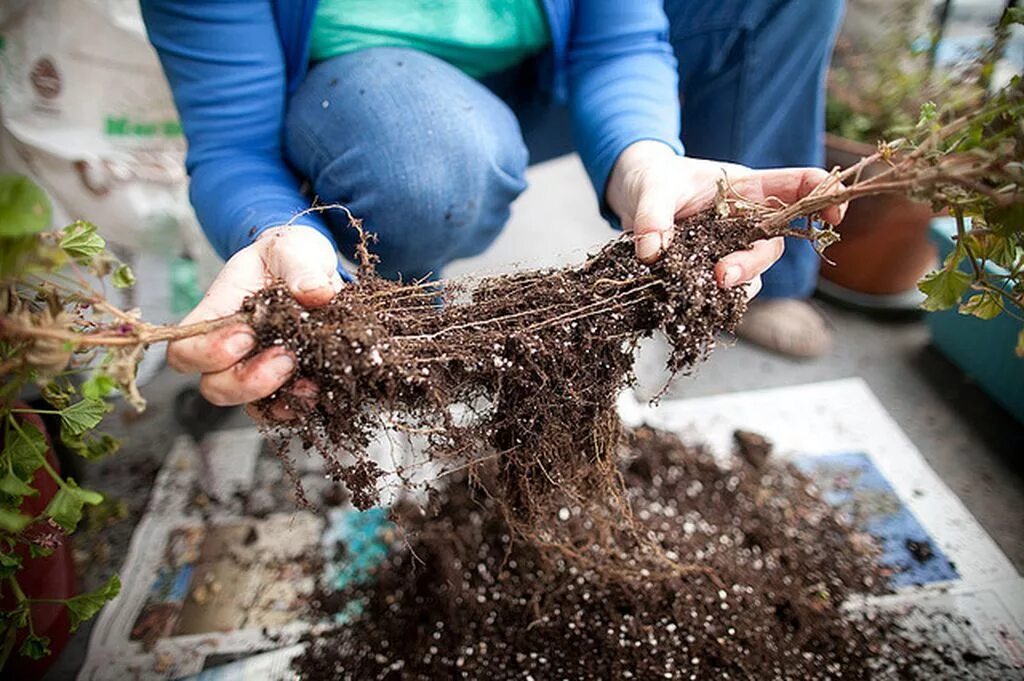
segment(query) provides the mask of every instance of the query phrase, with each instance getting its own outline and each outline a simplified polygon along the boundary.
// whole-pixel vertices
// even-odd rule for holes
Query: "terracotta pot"
[[[59,542],[52,554],[46,557],[32,558],[25,546],[19,544],[15,550],[23,559],[23,568],[17,575],[18,583],[29,598],[67,599],[77,594],[77,580],[69,538],[45,523],[37,523],[29,531],[45,532]],[[18,655],[18,649],[27,634],[27,628],[20,631],[13,650],[0,674],[2,678],[34,679],[41,678],[70,640],[70,623],[66,608],[58,604],[38,603],[31,606],[34,629],[37,634],[50,638],[51,655],[38,661]],[[57,484],[44,469],[39,468],[31,484],[41,493],[32,497],[25,497],[20,508],[22,514],[34,516],[41,513],[58,490]],[[61,468],[42,420],[35,414],[21,415],[18,420],[34,426],[44,433],[48,446],[46,454],[48,463],[58,472]],[[13,607],[14,600],[8,589],[4,589],[0,595],[0,610]],[[20,407],[29,408],[28,404],[19,404]]]
[[[846,217],[838,229],[843,240],[829,248],[826,255],[836,266],[822,265],[820,277],[850,290],[871,295],[892,295],[914,290],[917,281],[935,265],[938,250],[929,237],[929,222],[935,215],[930,206],[898,195],[885,195],[858,199],[850,204]],[[870,145],[848,140],[829,134],[826,138],[827,167],[848,167],[876,150]],[[884,168],[880,163],[865,169],[865,176],[876,174]]]

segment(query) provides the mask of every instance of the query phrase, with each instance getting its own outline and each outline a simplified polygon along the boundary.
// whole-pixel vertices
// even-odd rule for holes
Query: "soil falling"
[[[724,469],[707,454],[663,433],[642,429],[625,435],[620,470],[638,522],[678,562],[706,565],[711,571],[649,576],[637,581],[624,581],[541,551],[536,544],[515,540],[496,501],[463,479],[448,486],[432,516],[414,514],[401,519],[408,543],[398,545],[366,584],[322,598],[321,613],[331,614],[347,609],[353,620],[315,638],[295,666],[301,678],[315,680],[534,679],[538,681],[616,679],[886,679],[961,678],[968,667],[981,678],[998,678],[1008,670],[983,670],[956,651],[935,651],[919,643],[888,614],[843,610],[852,593],[880,592],[886,585],[871,543],[853,533],[797,469],[779,462],[737,459]],[[564,509],[558,517],[578,545],[601,540],[601,528],[576,509]]]

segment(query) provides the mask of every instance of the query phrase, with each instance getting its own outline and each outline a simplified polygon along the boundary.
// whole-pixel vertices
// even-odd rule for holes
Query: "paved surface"
[[[836,344],[829,356],[810,362],[789,361],[744,344],[727,343],[692,377],[678,379],[666,397],[688,397],[862,376],[930,463],[1020,569],[1024,571],[1024,430],[929,346],[927,330],[919,320],[884,322],[821,304],[836,333]],[[494,248],[484,256],[454,264],[447,274],[494,273],[516,266],[549,266],[580,259],[614,234],[598,216],[596,203],[578,160],[568,156],[531,169],[531,189],[515,204],[511,223]],[[125,451],[84,471],[86,480],[127,501],[130,511],[138,512],[146,502],[150,482],[173,438],[186,431],[176,414],[175,395],[194,382],[165,370],[143,388],[151,407],[140,420],[111,419],[111,432],[125,440]],[[118,558],[124,555],[132,527],[127,520],[104,532],[106,559],[91,558],[85,586],[91,586],[117,568]],[[662,347],[656,341],[643,349],[638,366],[641,392],[654,395],[664,383]],[[83,658],[89,627],[83,627],[46,679],[70,679]],[[236,427],[248,422],[239,411],[227,414],[218,427]]]

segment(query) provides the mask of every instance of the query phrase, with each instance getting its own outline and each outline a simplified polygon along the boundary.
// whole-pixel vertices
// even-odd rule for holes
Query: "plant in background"
[[[146,405],[135,384],[137,366],[148,344],[203,333],[218,327],[218,322],[180,327],[151,326],[141,321],[138,311],[124,311],[108,300],[107,285],[124,289],[134,284],[132,271],[109,252],[95,225],[78,220],[62,229],[50,232],[51,207],[43,191],[29,180],[13,174],[0,177],[0,422],[0,594],[14,602],[13,608],[0,612],[0,670],[11,654],[20,630],[29,631],[18,652],[35,660],[49,655],[49,639],[34,630],[31,607],[37,603],[58,603],[66,607],[73,631],[119,592],[120,583],[116,574],[94,591],[61,600],[28,596],[17,581],[26,559],[49,556],[76,530],[86,507],[103,502],[101,493],[80,487],[74,479],[62,476],[48,458],[49,441],[34,416],[48,416],[59,424],[54,435],[66,449],[90,461],[114,453],[120,444],[110,435],[95,430],[110,409],[115,390],[139,411]],[[26,513],[26,501],[40,496],[39,482],[49,476],[58,490],[39,513]],[[41,406],[29,405],[29,396],[39,397]]]
[[[937,270],[926,275],[918,285],[926,297],[923,308],[933,312],[958,307],[960,312],[988,320],[1004,313],[1024,324],[1024,81],[1019,74],[991,95],[982,87],[973,94],[968,107],[961,98],[941,99],[941,107],[930,101],[921,105],[915,124],[901,127],[899,138],[877,142],[877,151],[846,170],[833,172],[833,178],[803,200],[782,208],[739,204],[759,216],[763,226],[770,229],[800,216],[810,215],[835,202],[879,194],[903,194],[932,204],[934,211],[948,211],[956,220],[957,236],[954,249]],[[1005,11],[995,31],[996,47],[1004,43],[1012,24],[1024,24],[1024,9],[1010,8]],[[883,163],[884,169],[862,180],[862,174],[869,165]],[[1024,327],[1016,344],[1016,353],[1024,358]],[[824,248],[835,236],[826,232],[817,244]],[[990,74],[994,62],[985,60],[980,73]]]
[[[922,105],[934,97],[939,88],[952,85],[954,79],[942,73],[936,74],[931,70],[928,52],[915,48],[920,0],[898,2],[887,10],[887,29],[875,36],[876,24],[872,21],[871,36],[849,36],[843,33],[837,40],[828,75],[828,87],[826,103],[826,131],[846,139],[871,144],[885,137],[892,128],[912,126]],[[851,14],[857,9],[857,3],[851,2]]]
[[[896,135],[904,135],[914,128],[921,108],[931,101],[942,101],[945,109],[970,112],[987,94],[995,63],[1000,59],[1005,48],[1006,32],[997,28],[988,44],[979,47],[975,54],[965,53],[956,64],[936,65],[938,46],[943,38],[949,2],[944,3],[938,20],[926,39],[920,35],[927,30],[920,20],[923,3],[919,0],[903,0],[887,8],[883,24],[889,27],[876,36],[878,22],[874,15],[878,8],[864,8],[863,13],[872,12],[870,35],[838,38],[828,76],[828,94],[826,102],[826,131],[843,138],[873,145],[880,140]]]

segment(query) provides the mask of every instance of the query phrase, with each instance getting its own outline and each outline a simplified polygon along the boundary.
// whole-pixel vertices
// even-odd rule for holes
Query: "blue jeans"
[[[567,112],[538,89],[532,64],[477,82],[443,61],[426,54],[402,48],[373,48],[337,57],[315,65],[289,103],[284,140],[288,159],[322,201],[345,203],[378,238],[381,274],[409,279],[438,274],[449,261],[482,253],[494,240],[508,221],[510,204],[525,188],[526,166],[572,151]],[[683,110],[683,141],[690,156],[742,163],[757,168],[822,165],[824,78],[843,0],[665,0],[671,40],[678,59]],[[814,288],[819,260],[807,242],[791,240],[782,259],[764,277],[764,297],[807,297]],[[327,214],[343,252],[350,256],[357,238],[342,216]]]

